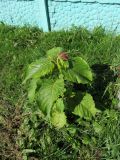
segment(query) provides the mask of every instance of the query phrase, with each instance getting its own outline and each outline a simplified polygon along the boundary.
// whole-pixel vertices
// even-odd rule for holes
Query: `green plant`
[[[73,134],[73,128],[69,129],[74,136],[69,138],[68,127],[65,127],[59,130],[56,129],[50,125],[46,125],[46,120],[43,124],[43,118],[39,120],[40,112],[37,103],[27,104],[26,106],[26,96],[25,92],[26,86],[21,85],[24,71],[27,65],[45,54],[45,51],[55,46],[60,46],[67,50],[69,54],[80,56],[86,60],[91,66],[95,64],[101,65],[100,68],[106,64],[114,66],[119,66],[120,58],[120,35],[111,34],[99,27],[90,32],[84,28],[76,28],[69,30],[64,30],[46,33],[42,32],[37,28],[21,27],[14,27],[0,24],[0,70],[1,68],[0,76],[0,105],[5,110],[4,114],[0,109],[2,115],[6,118],[9,129],[6,124],[0,130],[0,159],[6,160],[7,159],[13,160],[14,159],[19,159],[20,154],[16,155],[16,151],[30,152],[30,149],[36,150],[36,153],[27,153],[28,159],[47,159],[51,160],[56,159],[79,159],[83,160],[106,159],[120,159],[119,149],[120,139],[119,141],[120,129],[120,115],[116,108],[112,111],[117,114],[117,118],[112,121],[103,113],[93,119],[99,124],[94,124],[95,130],[100,131],[99,125],[102,127],[102,133],[100,132],[96,137],[96,133],[92,128],[92,122],[79,121],[79,125],[71,125],[76,127],[80,130]],[[109,95],[105,93],[104,97],[102,96],[106,87],[105,81],[106,79],[114,85],[113,78],[110,74],[108,77],[108,72],[104,69],[98,73],[100,69],[95,66],[94,72],[96,76],[91,86],[93,89],[89,91],[92,95],[97,106],[104,109],[109,108],[112,117],[111,106],[111,100],[109,103]],[[70,107],[65,111],[67,114],[67,121],[69,122],[75,120],[72,116],[67,113],[70,109]],[[20,116],[21,125],[19,132],[16,126],[10,125],[16,123],[15,118],[18,122]],[[16,145],[16,140],[18,138],[18,132],[22,133],[21,134],[19,148]],[[17,118],[14,113],[15,113],[16,107],[22,107],[22,113],[17,111]],[[96,146],[92,145],[93,141],[92,136],[96,138]],[[78,152],[70,147],[77,144]],[[120,84],[115,84],[115,91],[119,88]],[[70,106],[73,102],[72,96],[69,105]],[[88,144],[86,146],[86,139],[90,139]],[[109,89],[112,91],[111,95],[113,98],[113,89]],[[49,137],[52,139],[49,143]],[[111,77],[112,81],[109,81]],[[20,115],[18,118],[18,112]],[[119,151],[116,153],[116,149]],[[116,154],[112,154],[113,151]]]
[[[75,57],[70,56],[66,53],[64,52],[62,48],[58,47],[47,51],[47,53],[45,57],[43,57],[29,65],[28,68],[27,72],[26,77],[23,83],[26,83],[26,81],[30,80],[29,83],[30,83],[28,91],[28,95],[29,101],[32,103],[35,99],[38,103],[38,106],[45,116],[47,120],[49,120],[55,127],[60,128],[67,124],[67,115],[69,112],[78,117],[83,118],[87,120],[91,120],[96,114],[96,113],[100,111],[96,109],[94,101],[91,95],[88,93],[77,92],[73,91],[73,87],[74,83],[81,84],[79,83],[86,84],[90,84],[93,78],[92,72],[89,66],[86,61],[85,61],[80,57],[75,56]],[[74,104],[71,106],[68,101],[71,99],[73,101],[77,98],[78,103],[74,105]]]

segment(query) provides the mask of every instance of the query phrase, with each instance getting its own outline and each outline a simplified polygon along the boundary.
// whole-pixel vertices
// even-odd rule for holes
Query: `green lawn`
[[[13,159],[21,160],[22,154],[24,159],[37,160],[53,160],[58,159],[63,160],[67,159],[76,160],[120,160],[120,113],[116,107],[116,100],[114,96],[119,85],[117,77],[118,72],[115,69],[115,67],[120,65],[120,36],[110,32],[106,32],[100,26],[91,32],[83,28],[74,28],[69,31],[64,31],[45,33],[36,28],[29,28],[27,27],[19,28],[8,26],[1,24],[0,27],[0,114],[1,112],[0,119],[0,159],[5,160],[15,160]],[[45,123],[40,119],[38,120],[39,126],[37,129],[32,122],[32,117],[26,116],[22,116],[24,105],[26,105],[26,86],[23,86],[22,83],[27,65],[42,56],[44,56],[47,50],[58,46],[62,47],[70,54],[77,54],[87,61],[96,75],[93,85],[93,89],[89,90],[92,93],[97,106],[102,110],[101,114],[90,122],[83,123],[79,125],[78,133],[73,136],[72,133],[67,133],[65,128],[60,130],[57,130]],[[29,118],[31,122],[31,126],[27,131],[23,129],[23,135],[19,135],[19,128],[22,124],[24,127],[30,125],[22,121],[28,120]],[[36,152],[30,153],[32,148]],[[31,110],[31,105],[27,107]],[[19,145],[15,142],[19,140]],[[110,68],[114,69],[111,72]],[[24,150],[29,149],[31,150]]]

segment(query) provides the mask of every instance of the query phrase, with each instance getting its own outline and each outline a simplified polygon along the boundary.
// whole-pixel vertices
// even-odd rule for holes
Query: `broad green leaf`
[[[53,107],[53,110],[60,112],[63,112],[64,110],[64,104],[62,98],[59,98],[56,102]]]
[[[47,114],[45,115],[50,116],[50,112],[52,107],[54,103],[59,97],[63,95],[64,91],[64,82],[63,78],[59,78],[55,80],[49,80],[49,79],[43,82],[43,83],[38,93],[38,100],[40,104],[40,108],[44,114]]]
[[[65,126],[67,122],[66,121],[66,116],[64,112],[59,112],[55,111],[57,112],[53,112],[51,118],[51,122],[55,127],[60,129],[61,128]]]
[[[73,114],[74,114],[81,117],[82,118],[86,118],[84,119],[91,120],[93,116],[94,118],[96,114],[96,113],[101,111],[99,111],[99,110],[95,108],[95,104],[93,99],[91,95],[87,93],[86,94],[83,98],[80,104],[75,107]]]
[[[34,62],[29,65],[28,68],[26,77],[23,83],[25,83],[28,79],[33,78],[39,78],[46,75],[47,74],[53,71],[54,67],[54,65],[49,59],[45,58],[41,58],[41,59]]]
[[[65,77],[66,80],[77,83],[81,83],[85,84],[90,82],[90,80],[91,82],[93,78],[91,70],[89,66],[86,61],[79,57],[74,57],[72,60],[72,66],[71,68],[64,72],[63,73]]]
[[[28,92],[28,97],[30,102],[33,102],[34,101],[35,93],[37,87],[37,83],[39,79],[32,79],[30,82]]]
[[[47,57],[53,60],[57,58],[57,57],[63,50],[63,48],[59,47],[55,47],[57,48],[53,48],[47,51]]]

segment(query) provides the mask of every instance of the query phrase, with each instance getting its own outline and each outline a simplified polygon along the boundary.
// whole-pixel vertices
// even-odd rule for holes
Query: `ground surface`
[[[103,94],[103,90],[98,94],[98,87],[101,88],[103,83],[107,87],[103,80],[104,76],[107,81],[114,83],[115,81],[111,80],[111,71],[108,75],[108,69],[104,68],[103,64],[114,67],[119,66],[120,62],[120,36],[117,36],[111,33],[105,33],[102,28],[98,28],[91,32],[84,29],[77,29],[75,28],[68,32],[62,31],[58,32],[44,33],[37,29],[36,28],[30,29],[26,27],[24,28],[16,28],[4,25],[0,25],[0,92],[0,135],[0,159],[5,160],[17,160],[22,159],[22,151],[20,147],[16,144],[18,132],[18,129],[21,123],[21,107],[23,107],[26,100],[26,90],[22,83],[24,76],[24,72],[28,64],[41,56],[45,54],[45,51],[53,47],[58,46],[62,47],[71,54],[75,53],[79,55],[84,58],[98,75],[98,77],[96,80],[96,91],[97,92],[93,93],[98,95],[97,99]],[[87,159],[95,160],[93,159],[120,160],[120,115],[118,109],[114,108],[114,98],[112,94],[111,96],[113,101],[110,101],[110,103],[106,103],[107,100],[105,99],[98,100],[99,104],[103,107],[103,113],[96,120],[100,125],[104,127],[103,132],[97,133],[91,129],[91,123],[83,129],[81,127],[81,134],[84,133],[88,135],[92,140],[87,144],[85,140],[82,144],[79,155],[74,152],[74,156],[69,157],[69,159],[78,159],[89,160]],[[51,150],[46,150],[45,156],[42,152],[37,158],[35,155],[30,156],[29,159],[65,159],[71,152],[64,148],[60,151],[55,151],[56,145],[54,149],[54,153],[50,154]],[[57,141],[54,137],[54,131],[51,131],[53,138],[55,144]],[[119,69],[116,74],[119,76]],[[61,132],[59,138],[62,139]],[[101,87],[97,85],[100,83]],[[103,87],[104,91],[106,89]]]

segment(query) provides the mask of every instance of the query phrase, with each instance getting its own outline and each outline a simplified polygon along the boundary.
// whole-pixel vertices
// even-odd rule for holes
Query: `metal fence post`
[[[41,20],[40,18],[40,23],[42,23],[42,27],[44,31],[50,31],[50,22],[49,15],[48,6],[48,2],[47,1],[49,0],[38,0],[40,4],[39,3],[40,7],[40,13],[41,15],[40,16]]]

